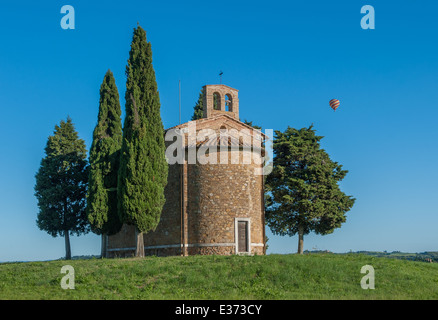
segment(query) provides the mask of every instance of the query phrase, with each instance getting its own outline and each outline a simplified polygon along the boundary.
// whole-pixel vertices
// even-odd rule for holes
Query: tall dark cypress
[[[203,104],[204,92],[202,89],[201,92],[199,94],[198,100],[195,106],[194,107],[194,113],[191,119],[192,121],[200,119],[204,118],[203,117],[204,110],[203,109]]]
[[[100,88],[100,97],[99,104],[98,121],[93,133],[93,140],[89,156],[90,167],[89,184],[87,198],[87,213],[93,232],[102,235],[102,257],[106,257],[106,236],[117,233],[121,228],[122,224],[119,218],[117,204],[117,188],[119,161],[122,138],[121,110],[118,90],[116,86],[114,77],[112,72],[108,70],[104,78]]]
[[[157,227],[165,200],[164,189],[167,183],[168,168],[165,156],[164,130],[160,113],[160,100],[154,70],[152,64],[152,55],[151,44],[147,42],[145,30],[138,26],[134,31],[126,72],[127,78],[125,100],[126,115],[124,120],[123,137],[121,153],[118,185],[119,213],[121,220],[126,223],[137,227],[137,245],[136,256],[144,256],[143,234]]]

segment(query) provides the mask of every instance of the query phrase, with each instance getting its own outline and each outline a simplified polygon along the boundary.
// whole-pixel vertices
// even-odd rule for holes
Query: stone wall
[[[181,173],[182,165],[174,164],[169,166],[168,175],[168,182],[165,189],[165,195],[166,201],[163,208],[159,223],[155,231],[150,231],[144,235],[144,239],[145,247],[161,245],[172,245],[181,244],[181,218],[182,214],[181,209]]]
[[[164,206],[160,221],[155,231],[151,231],[144,235],[145,255],[153,255],[230,254],[236,253],[235,246],[236,241],[235,226],[236,219],[243,218],[250,222],[249,239],[251,250],[251,254],[263,254],[264,232],[263,183],[263,176],[254,174],[260,160],[256,160],[249,164],[180,164],[169,165],[168,183],[165,190],[166,202]],[[125,225],[118,234],[109,237],[109,247],[112,256],[133,255],[132,251],[127,253],[119,249],[136,247],[135,227]],[[229,152],[229,159],[236,156],[240,163],[249,151],[235,150]],[[204,157],[217,156],[219,162],[219,153],[210,153]],[[184,173],[184,180],[181,184],[181,169]],[[183,219],[183,228],[180,227]]]
[[[144,234],[145,255],[169,255],[216,254],[226,255],[236,253],[236,219],[243,219],[249,223],[249,241],[251,250],[250,254],[264,254],[264,228],[263,177],[260,173],[261,163],[261,155],[236,146],[226,152],[227,163],[223,165],[223,158],[216,152],[221,149],[217,146],[200,155],[201,163],[191,164],[169,164],[168,181],[165,191],[166,200],[157,229]],[[131,256],[135,253],[136,235],[134,227],[125,225],[117,235],[109,236],[108,245],[110,256]],[[199,129],[206,127],[219,132],[224,127],[228,129],[249,129],[244,124],[229,117],[219,117],[211,119],[202,119],[197,121]],[[209,163],[203,164],[207,158],[216,158],[216,164]],[[257,135],[250,129],[247,134],[251,136]],[[243,158],[253,160],[246,163]],[[186,149],[186,159],[188,159],[188,154]]]
[[[118,233],[114,235],[108,236],[108,253],[109,257],[120,256],[124,256],[131,255],[135,254],[136,240],[135,228],[136,227],[124,224]]]
[[[188,243],[194,244],[235,243],[235,218],[250,218],[250,243],[264,243],[264,226],[262,200],[263,191],[262,184],[262,176],[254,174],[255,170],[259,166],[256,161],[249,164],[204,164],[188,165],[188,239]],[[237,153],[241,160],[246,151],[230,151],[229,156],[237,156],[232,153]]]

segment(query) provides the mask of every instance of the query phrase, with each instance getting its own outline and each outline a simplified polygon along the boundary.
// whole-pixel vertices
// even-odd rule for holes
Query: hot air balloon
[[[335,112],[336,110],[339,106],[340,105],[340,101],[337,99],[333,99],[329,101],[330,106]]]

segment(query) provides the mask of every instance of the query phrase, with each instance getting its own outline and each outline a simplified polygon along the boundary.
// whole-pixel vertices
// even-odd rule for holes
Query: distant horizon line
[[[336,252],[328,250],[321,250],[318,249],[314,250],[304,250],[304,253],[308,252],[309,253],[327,253],[338,254],[361,253],[386,253],[393,254],[391,253],[412,254],[419,254],[434,253],[438,254],[438,249],[434,251],[408,252],[395,250],[390,252],[385,250],[381,251],[371,250],[360,250],[354,251]],[[76,256],[72,256],[71,260],[67,260],[63,257],[56,259],[32,260],[20,260],[0,261],[0,264],[11,263],[21,263],[38,262],[61,261],[82,260],[101,259],[100,255],[78,255]],[[278,253],[272,252],[265,255],[288,255],[297,254],[297,252],[283,253]],[[105,258],[109,260],[112,258]]]

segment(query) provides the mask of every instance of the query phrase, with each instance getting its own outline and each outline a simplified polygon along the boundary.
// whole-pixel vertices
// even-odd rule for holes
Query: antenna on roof
[[[181,80],[179,80],[179,124],[181,124]]]
[[[221,70],[219,74],[220,78],[220,84],[222,84],[222,77],[223,73]]]

